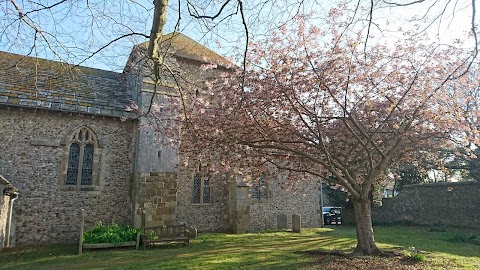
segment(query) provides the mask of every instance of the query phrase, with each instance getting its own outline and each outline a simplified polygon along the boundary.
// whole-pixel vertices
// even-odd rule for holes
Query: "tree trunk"
[[[381,254],[380,250],[377,247],[374,238],[374,234],[372,225],[371,212],[371,205],[370,200],[366,199],[355,199],[353,201],[355,216],[356,225],[357,241],[357,246],[353,254],[354,256],[361,255],[376,255]]]

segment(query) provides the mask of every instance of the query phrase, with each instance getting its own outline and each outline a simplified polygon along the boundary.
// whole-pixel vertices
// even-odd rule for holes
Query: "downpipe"
[[[8,235],[7,238],[6,247],[9,247],[10,245],[10,240],[11,232],[12,222],[13,208],[14,202],[18,197],[19,196],[18,192],[17,192],[12,195],[14,195],[14,199],[13,197],[10,202],[10,206],[8,220],[8,227],[7,231]]]

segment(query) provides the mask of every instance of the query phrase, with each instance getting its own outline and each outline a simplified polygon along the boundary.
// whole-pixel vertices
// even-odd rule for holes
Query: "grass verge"
[[[304,229],[301,234],[286,232],[266,232],[236,235],[216,233],[201,234],[186,247],[182,245],[169,245],[142,250],[126,249],[118,249],[87,251],[81,256],[76,255],[78,248],[74,245],[53,245],[20,247],[5,249],[0,254],[0,269],[66,269],[70,270],[81,269],[263,269],[377,269],[480,269],[480,257],[479,246],[471,243],[448,241],[451,231],[438,232],[419,227],[391,226],[375,226],[376,240],[380,248],[401,254],[413,247],[425,257],[425,261],[419,262],[407,260],[405,255],[388,258],[343,258],[327,255],[316,255],[315,250],[329,251],[338,250],[347,251],[355,246],[355,227],[341,226],[330,228]]]

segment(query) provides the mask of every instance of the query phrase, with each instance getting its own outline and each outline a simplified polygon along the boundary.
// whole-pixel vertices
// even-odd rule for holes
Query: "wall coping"
[[[407,185],[403,187],[406,188],[410,188],[427,187],[446,186],[454,186],[473,185],[480,185],[480,182],[474,181],[461,181],[459,182],[439,182],[427,183],[417,184]]]

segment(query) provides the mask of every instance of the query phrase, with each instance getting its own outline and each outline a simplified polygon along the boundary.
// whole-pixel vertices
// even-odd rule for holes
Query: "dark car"
[[[341,219],[341,207],[324,207],[322,208],[324,224],[327,225],[334,224],[338,225],[341,224],[342,220]]]

